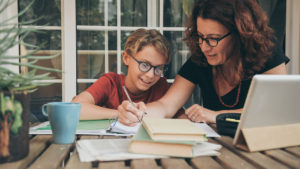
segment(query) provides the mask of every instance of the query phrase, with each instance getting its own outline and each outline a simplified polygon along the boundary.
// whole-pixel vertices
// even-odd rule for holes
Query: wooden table
[[[221,155],[210,157],[199,157],[191,159],[174,158],[160,159],[153,159],[131,160],[111,162],[87,162],[83,163],[79,161],[78,153],[76,151],[75,144],[65,145],[52,144],[52,135],[38,135],[32,137],[30,141],[30,153],[25,159],[15,162],[3,164],[0,164],[0,169],[22,169],[26,168],[33,169],[54,169],[58,168],[73,169],[87,169],[91,168],[108,169],[173,169],[214,169],[221,168],[240,169],[263,168],[277,169],[296,168],[300,168],[300,146],[252,153],[248,153],[237,149],[232,146],[232,138],[224,136],[210,141],[218,143],[223,146],[220,151]],[[81,136],[77,139],[94,139],[117,138],[112,136]]]

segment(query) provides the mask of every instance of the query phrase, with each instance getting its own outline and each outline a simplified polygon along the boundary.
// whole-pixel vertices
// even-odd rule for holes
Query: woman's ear
[[[124,51],[122,53],[122,58],[125,65],[128,66],[129,62],[129,58],[128,54]]]

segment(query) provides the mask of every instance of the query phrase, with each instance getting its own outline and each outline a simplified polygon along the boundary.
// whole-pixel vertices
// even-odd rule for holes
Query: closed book
[[[207,139],[205,133],[202,129],[198,127],[190,121],[186,119],[170,119],[148,118],[144,118],[142,122],[142,124],[151,138],[154,140],[168,140],[189,141],[196,141],[198,142],[207,141]]]
[[[150,137],[143,126],[144,125],[141,125],[137,133],[133,137],[130,143],[129,148],[129,152],[133,153],[148,154],[166,155],[170,156],[183,157],[193,157],[193,146],[197,143],[193,141],[156,141],[150,138]]]

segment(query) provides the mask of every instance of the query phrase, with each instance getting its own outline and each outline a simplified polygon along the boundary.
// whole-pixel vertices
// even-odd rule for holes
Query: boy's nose
[[[153,77],[155,76],[154,71],[154,67],[153,67],[147,72],[146,73],[147,76],[152,78]]]

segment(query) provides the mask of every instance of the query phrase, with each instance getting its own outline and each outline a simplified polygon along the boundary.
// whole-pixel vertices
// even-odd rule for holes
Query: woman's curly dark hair
[[[268,25],[268,18],[262,9],[255,0],[198,0],[195,4],[191,15],[187,23],[187,27],[185,31],[186,36],[185,40],[192,54],[192,60],[199,65],[206,66],[208,63],[198,44],[197,33],[197,19],[198,17],[215,20],[225,26],[228,30],[233,32],[233,44],[234,48],[229,58],[228,56],[228,64],[225,69],[232,69],[230,70],[225,70],[226,74],[223,73],[224,78],[228,81],[238,72],[238,63],[241,63],[242,67],[242,72],[240,72],[240,78],[248,78],[254,75],[255,73],[263,68],[264,64],[271,55],[275,45],[274,42],[274,32]]]

